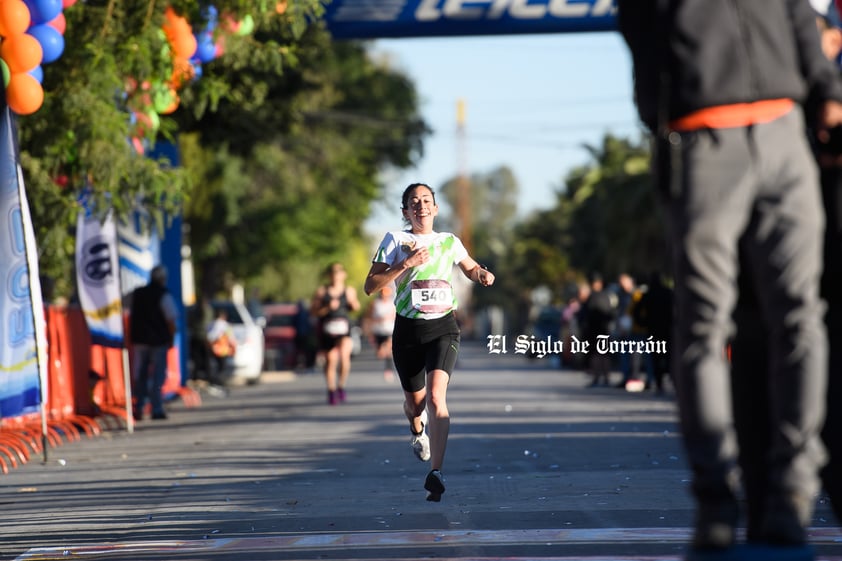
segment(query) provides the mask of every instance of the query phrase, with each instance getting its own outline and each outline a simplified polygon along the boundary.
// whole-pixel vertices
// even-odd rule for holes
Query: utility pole
[[[468,179],[467,151],[465,130],[466,112],[464,99],[459,98],[457,102],[457,149],[458,155],[457,204],[456,212],[459,224],[459,237],[470,254],[472,254],[472,234],[470,192],[470,185]]]

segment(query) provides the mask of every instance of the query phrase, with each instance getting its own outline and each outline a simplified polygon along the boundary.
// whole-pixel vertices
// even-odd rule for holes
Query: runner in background
[[[363,324],[363,329],[375,350],[377,358],[383,360],[383,375],[385,381],[390,382],[394,380],[392,353],[392,333],[394,328],[396,313],[395,305],[393,300],[394,290],[390,284],[379,291],[378,296],[371,302],[367,308]]]
[[[327,269],[328,283],[317,288],[311,303],[311,312],[319,321],[320,350],[324,353],[325,359],[324,371],[327,389],[327,402],[332,406],[346,401],[346,388],[351,368],[351,356],[353,348],[350,313],[360,310],[360,303],[356,291],[353,287],[346,285],[347,273],[341,263],[332,263]]]

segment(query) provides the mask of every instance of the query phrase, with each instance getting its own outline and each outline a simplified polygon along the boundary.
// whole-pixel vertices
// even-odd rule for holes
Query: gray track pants
[[[673,360],[683,437],[694,476],[693,491],[699,502],[733,499],[737,448],[732,407],[743,406],[732,401],[726,346],[733,330],[732,313],[736,301],[740,250],[745,252],[768,336],[769,394],[759,391],[750,398],[769,401],[771,430],[770,447],[765,459],[771,503],[787,497],[811,498],[819,490],[818,471],[825,458],[818,436],[825,410],[827,344],[823,319],[824,305],[819,296],[824,221],[817,170],[808,145],[801,112],[798,108],[773,122],[749,127],[681,133],[681,143],[672,152],[680,157],[680,169],[666,170],[672,180],[666,194],[674,254],[676,319]]]

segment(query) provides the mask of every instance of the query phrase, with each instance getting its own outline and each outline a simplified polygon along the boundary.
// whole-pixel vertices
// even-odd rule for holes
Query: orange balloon
[[[34,37],[25,33],[21,33],[5,38],[0,45],[0,55],[7,64],[11,73],[28,72],[36,67],[41,63],[43,56],[43,50],[38,40]]]
[[[187,33],[192,34],[192,30],[188,21],[182,16],[177,15],[171,7],[167,7],[165,11],[165,21],[162,27],[168,39],[172,42],[177,38]]]
[[[29,28],[31,21],[31,17],[29,9],[22,0],[2,0],[0,3],[0,35],[7,37],[23,33]]]
[[[284,14],[287,8],[287,2],[284,0],[285,1],[277,2],[275,8],[277,14]]]
[[[23,115],[28,115],[37,111],[43,103],[44,97],[44,92],[40,83],[32,76],[25,72],[11,74],[6,90],[6,98],[8,105],[16,114]]]
[[[179,88],[186,82],[192,80],[195,76],[195,69],[192,63],[186,58],[175,57],[173,61],[173,70],[170,81],[175,88]]]
[[[196,52],[198,44],[196,38],[191,31],[183,32],[171,40],[171,45],[176,58],[190,59]]]

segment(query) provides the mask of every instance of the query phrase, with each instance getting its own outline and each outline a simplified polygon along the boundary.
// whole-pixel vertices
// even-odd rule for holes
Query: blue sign
[[[361,39],[415,37],[486,35],[605,31],[616,30],[616,0],[332,0],[326,7],[326,21],[329,30],[336,39]]]

